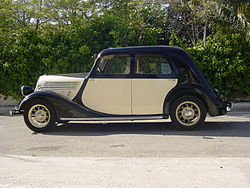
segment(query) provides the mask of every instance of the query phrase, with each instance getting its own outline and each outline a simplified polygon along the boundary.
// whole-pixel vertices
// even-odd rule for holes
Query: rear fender
[[[178,98],[185,96],[193,96],[198,98],[203,101],[204,104],[206,108],[206,111],[209,112],[210,115],[216,115],[220,112],[218,112],[218,107],[219,109],[221,105],[213,96],[209,96],[199,85],[191,84],[182,84],[184,85],[180,85],[172,89],[167,95],[164,102],[163,111],[164,115],[167,116],[170,114],[171,104]]]

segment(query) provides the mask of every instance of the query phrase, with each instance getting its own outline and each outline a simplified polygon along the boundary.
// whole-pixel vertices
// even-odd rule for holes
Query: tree
[[[211,32],[214,21],[213,18],[217,16],[214,11],[217,7],[217,5],[214,1],[196,0],[191,0],[187,1],[181,0],[169,0],[169,14],[171,22],[170,27],[170,32],[179,37],[180,37],[190,45],[195,46],[202,39],[205,46],[207,35]]]
[[[218,23],[216,28],[220,29],[222,33],[233,32],[241,32],[241,34],[248,36],[250,36],[250,4],[249,0],[216,0],[216,1],[218,5],[217,12],[218,12],[217,17]]]

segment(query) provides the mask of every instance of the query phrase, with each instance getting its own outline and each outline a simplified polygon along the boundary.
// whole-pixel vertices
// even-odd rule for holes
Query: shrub
[[[60,73],[81,72],[85,72],[89,71],[93,63],[93,59],[89,51],[89,47],[83,44],[77,44],[76,41],[72,40],[72,35],[75,33],[65,31],[47,32],[42,33],[35,30],[26,29],[15,34],[15,43],[9,46],[1,46],[0,49],[0,94],[9,95],[17,99],[21,97],[20,88],[23,85],[29,85],[34,87],[39,76],[43,74],[55,74]]]
[[[209,37],[207,41],[206,48],[201,45],[191,48],[187,48],[187,50],[191,55],[194,59],[196,63],[203,73],[207,75],[208,79],[213,87],[217,88],[219,90],[226,96],[232,99],[232,98],[236,97],[236,94],[250,95],[250,40],[246,40],[239,35],[241,34],[229,34],[225,35],[217,35]]]

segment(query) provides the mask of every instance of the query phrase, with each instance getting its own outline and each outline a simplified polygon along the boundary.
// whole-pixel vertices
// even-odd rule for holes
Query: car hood
[[[35,91],[49,91],[62,95],[70,100],[72,100],[76,95],[80,88],[83,83],[84,80],[88,74],[86,73],[75,73],[71,74],[67,74],[49,75],[44,75],[40,76],[37,82],[36,86]]]

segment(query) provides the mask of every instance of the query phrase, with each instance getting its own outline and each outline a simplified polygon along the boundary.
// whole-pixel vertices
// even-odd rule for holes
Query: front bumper
[[[12,110],[9,111],[9,115],[13,116],[14,115],[23,114],[23,110],[20,110],[20,107],[21,103],[26,99],[24,98],[24,99],[20,101],[16,107]],[[34,92],[34,89],[29,86],[22,86],[21,88],[21,92],[23,96],[25,97]]]
[[[21,110],[19,110],[19,106],[16,106],[13,110],[9,110],[9,115],[12,116],[20,114],[23,114],[23,111]]]

